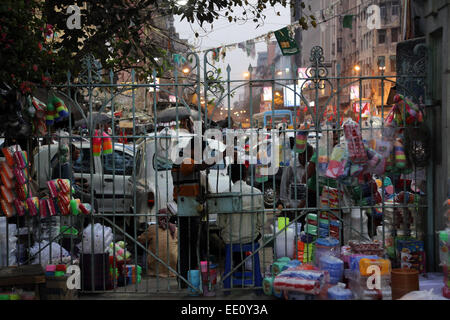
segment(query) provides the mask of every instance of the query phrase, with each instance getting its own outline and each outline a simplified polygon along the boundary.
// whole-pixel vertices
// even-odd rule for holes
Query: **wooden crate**
[[[78,290],[71,290],[67,288],[67,282],[68,276],[62,276],[58,277],[52,276],[46,276],[46,285],[41,299],[50,300],[74,300],[78,299]]]

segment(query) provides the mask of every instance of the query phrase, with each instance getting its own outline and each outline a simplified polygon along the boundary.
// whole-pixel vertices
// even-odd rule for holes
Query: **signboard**
[[[354,100],[359,99],[359,86],[351,86],[350,89],[350,100]]]
[[[370,102],[363,102],[362,104],[362,108],[361,115],[362,117],[366,117],[370,116]],[[354,102],[353,105],[353,111],[359,115],[360,111],[360,103],[358,102]]]
[[[287,27],[285,27],[281,29],[274,32],[276,38],[283,56],[288,55],[293,55],[299,53],[300,51],[295,40],[291,35]]]
[[[272,87],[264,87],[263,90],[263,101],[272,101]]]

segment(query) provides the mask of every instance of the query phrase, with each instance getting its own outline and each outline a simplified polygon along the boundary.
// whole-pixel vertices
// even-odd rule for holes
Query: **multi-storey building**
[[[312,13],[317,17],[318,27],[305,30],[297,29],[296,40],[300,39],[301,55],[294,58],[296,63],[301,62],[300,67],[306,68],[310,66],[309,60],[311,48],[318,45],[323,48],[324,61],[329,71],[328,75],[345,77],[358,76],[377,76],[383,73],[390,76],[396,74],[396,45],[400,38],[400,26],[401,8],[399,0],[327,0],[313,1],[306,1],[306,5],[311,7]],[[363,99],[370,100],[372,106],[381,106],[381,80],[363,80],[360,94]],[[351,85],[335,93],[334,103],[337,103],[338,95],[341,110],[347,110],[351,105]],[[380,10],[380,24],[379,29],[372,29],[368,27],[368,20],[373,16],[367,12],[370,5],[377,5]],[[391,85],[384,82],[384,105],[388,96]],[[351,25],[344,27],[344,16],[351,17]],[[325,90],[322,101],[326,101],[330,91]],[[342,86],[352,80],[344,80],[339,84]],[[356,86],[359,92],[359,82]],[[301,12],[301,6],[297,9]]]

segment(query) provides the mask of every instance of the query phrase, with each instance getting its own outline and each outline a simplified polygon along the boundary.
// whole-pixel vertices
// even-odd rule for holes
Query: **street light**
[[[251,74],[247,71],[243,73],[244,78],[248,78],[250,75]]]
[[[354,68],[355,71],[360,71],[361,69],[359,65],[355,65]]]
[[[190,72],[190,68],[186,67],[182,69],[182,71],[184,74],[188,74]]]

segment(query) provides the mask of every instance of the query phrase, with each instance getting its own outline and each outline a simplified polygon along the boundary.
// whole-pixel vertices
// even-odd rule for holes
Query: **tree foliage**
[[[177,15],[192,23],[202,24],[212,24],[221,16],[228,17],[230,22],[246,20],[262,24],[265,18],[264,10],[277,4],[285,7],[289,5],[288,0],[189,0],[184,2],[172,0],[165,1],[151,0],[91,0],[87,1],[65,0],[3,0],[0,6],[0,75],[3,81],[14,85],[26,91],[34,84],[42,85],[50,82],[66,82],[66,72],[70,70],[75,76],[80,70],[80,59],[90,52],[100,61],[104,69],[110,69],[115,72],[131,68],[136,70],[137,80],[146,78],[154,69],[160,74],[170,69],[173,48],[176,41],[165,28],[159,27],[157,21],[171,15]],[[81,28],[68,29],[67,22],[70,15],[67,11],[69,5],[78,5],[81,9]],[[307,27],[308,17],[301,22]],[[237,14],[237,8],[244,12]]]

